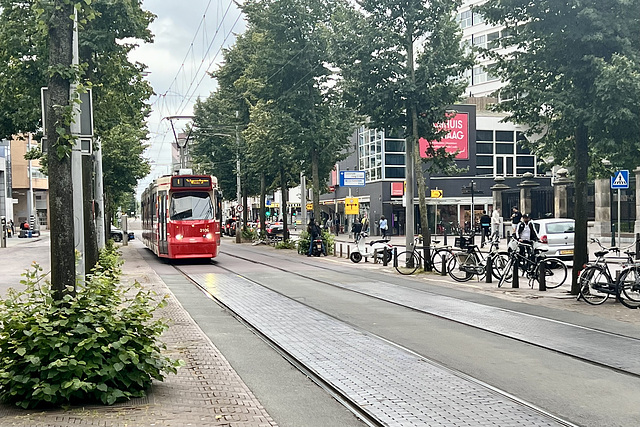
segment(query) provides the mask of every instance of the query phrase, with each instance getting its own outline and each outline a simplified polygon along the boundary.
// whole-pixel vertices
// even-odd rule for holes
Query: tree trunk
[[[246,185],[242,190],[242,202],[244,215],[243,216],[243,226],[246,230],[249,220],[248,201],[248,197]]]
[[[411,132],[407,131],[406,144],[405,150],[406,190],[405,198],[406,202],[406,207],[405,216],[406,220],[405,233],[405,242],[407,250],[412,250],[414,246],[414,180],[414,147],[417,143],[417,116],[416,105],[411,94],[407,111],[411,116]],[[416,79],[415,75],[413,29],[413,22],[407,22],[407,54],[408,72],[413,86],[415,86]]]
[[[48,83],[49,101],[46,128],[46,135],[50,145],[49,166],[50,219],[53,225],[50,236],[51,244],[51,283],[55,299],[60,300],[66,293],[75,292],[76,274],[73,201],[70,151],[61,157],[56,153],[61,144],[67,144],[66,140],[59,140],[57,129],[64,128],[69,133],[69,125],[63,122],[63,109],[52,106],[68,106],[70,99],[70,80],[66,77],[61,77],[59,73],[52,73]],[[67,69],[71,67],[72,59],[73,20],[69,17],[74,15],[73,5],[66,2],[56,2],[58,7],[54,9],[53,15],[48,22],[49,52],[49,69]]]
[[[266,189],[266,179],[263,171],[260,176],[260,211],[259,215],[260,217],[260,229],[262,234],[266,232],[266,211],[265,207]]]
[[[283,169],[280,169],[281,192],[282,194],[282,205],[280,209],[282,215],[283,227],[283,240],[286,241],[289,239],[288,223],[287,218],[288,188],[288,186],[285,175],[286,175]]]
[[[589,163],[588,144],[588,131],[586,125],[582,124],[577,127],[575,135],[575,205],[574,212],[575,226],[574,257],[572,275],[571,294],[578,295],[579,291],[578,276],[583,266],[588,260],[587,237],[587,225],[588,167]]]
[[[319,157],[317,147],[312,148],[312,183],[313,211],[314,221],[320,221],[320,215],[319,192],[320,188],[319,171]]]

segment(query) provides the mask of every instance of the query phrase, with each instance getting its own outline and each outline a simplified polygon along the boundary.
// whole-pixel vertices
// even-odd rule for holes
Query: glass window
[[[516,168],[516,174],[519,175],[523,175],[528,172],[534,174],[535,172],[534,168]]]
[[[392,178],[404,178],[405,176],[405,168],[403,167],[386,167],[385,170],[385,174],[387,179]]]
[[[487,81],[487,74],[483,67],[474,67],[473,70],[473,85],[483,83]]]
[[[521,144],[517,143],[516,146],[516,153],[519,154],[531,154],[531,153],[530,149],[522,146]]]
[[[513,142],[514,140],[514,132],[512,131],[496,131],[496,141],[505,142]]]
[[[496,154],[514,154],[514,144],[512,143],[508,144],[504,143],[497,143],[496,146]]]
[[[484,35],[480,35],[478,36],[473,36],[473,45],[479,47],[486,47],[486,36]]]
[[[493,143],[476,143],[476,150],[477,154],[493,154]]]
[[[403,140],[387,140],[389,139],[385,140],[386,152],[395,152],[404,153],[405,151],[405,141]]]
[[[487,47],[490,48],[495,48],[499,47],[500,32],[498,31],[487,34]]]
[[[493,142],[493,131],[491,130],[477,130],[476,133],[476,141],[488,141]]]
[[[493,156],[477,156],[477,166],[493,166]]]
[[[477,25],[481,24],[485,22],[484,17],[479,13],[475,13],[474,11],[473,16],[473,25]]]
[[[213,207],[209,193],[203,192],[176,192],[171,195],[170,212],[170,220],[190,220],[213,219]]]
[[[400,154],[386,154],[385,157],[385,161],[386,165],[405,165],[405,156]]]
[[[516,166],[519,167],[533,167],[534,165],[534,157],[532,156],[518,156],[516,160]]]
[[[472,12],[469,10],[462,12],[457,15],[457,19],[459,23],[461,28],[466,28],[472,25]]]

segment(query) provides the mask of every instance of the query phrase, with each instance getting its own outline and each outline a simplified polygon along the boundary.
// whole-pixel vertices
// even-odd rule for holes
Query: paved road
[[[527,343],[527,330],[518,332],[520,326],[502,310],[494,311],[496,325],[503,331],[526,334],[516,340],[498,335],[446,319],[442,314],[430,314],[410,304],[421,302],[415,295],[421,295],[436,308],[444,302],[442,294],[452,294],[450,289],[429,285],[430,298],[420,289],[421,294],[416,294],[417,282],[396,276],[382,276],[371,268],[356,268],[330,258],[315,260],[263,247],[237,246],[226,240],[223,253],[213,265],[180,265],[205,287],[217,284],[212,293],[222,299],[221,294],[238,285],[229,282],[229,273],[238,273],[293,300],[297,301],[365,331],[373,333],[410,350],[421,356],[496,387],[546,410],[560,417],[584,426],[623,426],[640,415],[634,396],[640,397],[640,378],[625,374]],[[592,326],[590,317],[574,313],[540,307],[545,316],[580,325]],[[476,294],[469,294],[466,299],[475,301],[474,311],[482,311],[482,307],[508,307],[517,311],[520,305]],[[393,303],[335,286],[339,282],[360,290],[369,287],[368,293],[392,292],[398,300]],[[638,338],[640,329],[633,325],[608,320],[606,328]],[[549,341],[562,344],[562,337],[557,334],[574,332],[553,331]],[[535,323],[529,335],[535,334],[537,339],[544,341],[544,332],[537,331]],[[585,359],[592,357],[589,348],[582,343],[581,348]],[[465,306],[454,307],[452,314],[461,314]],[[254,327],[261,329],[263,320],[253,319]],[[454,300],[465,297],[457,290]],[[274,270],[263,264],[278,266]],[[490,321],[492,314],[488,312],[486,320]],[[629,340],[632,346],[637,344],[636,340]],[[629,401],[619,396],[633,397]],[[265,305],[266,298],[258,297]],[[584,405],[596,401],[598,405]],[[309,280],[314,277],[322,281]]]

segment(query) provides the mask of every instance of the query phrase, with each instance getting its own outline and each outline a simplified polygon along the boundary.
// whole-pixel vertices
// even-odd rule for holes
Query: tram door
[[[168,254],[167,229],[167,218],[166,214],[167,210],[167,193],[168,192],[164,191],[159,193],[159,197],[160,201],[159,208],[159,254]]]

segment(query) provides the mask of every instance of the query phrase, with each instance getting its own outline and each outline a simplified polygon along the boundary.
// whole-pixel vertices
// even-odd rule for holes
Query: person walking
[[[500,219],[500,215],[499,208],[495,208],[492,213],[491,220],[491,238],[496,238],[496,236],[499,236]]]
[[[517,235],[516,230],[516,229],[521,220],[522,216],[522,214],[521,214],[516,206],[515,205],[512,209],[512,213],[511,217],[512,223],[512,232]]]
[[[485,210],[482,210],[482,215],[480,219],[480,223],[482,231],[482,246],[483,246],[490,236],[490,231],[491,219]]]
[[[384,239],[388,236],[387,235],[388,225],[387,220],[383,214],[380,219],[379,225],[383,240]]]

